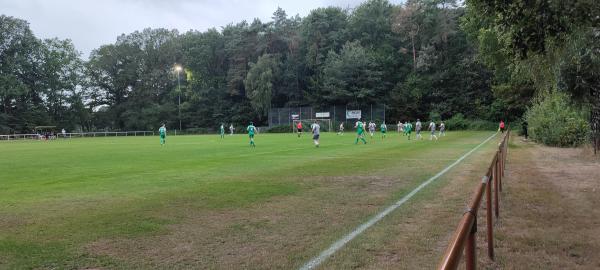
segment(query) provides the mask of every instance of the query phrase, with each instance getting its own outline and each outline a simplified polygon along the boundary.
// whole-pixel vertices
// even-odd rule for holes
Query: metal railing
[[[502,190],[502,182],[508,150],[508,142],[510,138],[510,128],[509,126],[504,134],[486,174],[477,187],[470,203],[463,215],[447,249],[439,265],[438,269],[456,269],[458,268],[464,249],[465,257],[465,265],[468,270],[476,269],[476,260],[477,262],[476,249],[477,216],[480,205],[484,195],[486,195],[486,210],[487,254],[493,262],[494,258],[493,217],[492,212],[494,212],[496,220],[499,216],[499,194]]]
[[[155,135],[155,131],[127,131],[119,132],[113,131],[115,132],[92,132],[70,133],[55,133],[51,139],[62,138],[73,138],[96,137],[105,137],[128,136],[148,136]],[[45,139],[44,134],[11,134],[7,135],[0,135],[0,140],[27,140],[25,139],[38,140]]]

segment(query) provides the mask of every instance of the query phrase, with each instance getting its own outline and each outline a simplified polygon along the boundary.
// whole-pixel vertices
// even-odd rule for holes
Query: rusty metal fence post
[[[508,150],[508,141],[510,138],[510,125],[501,141],[489,167],[486,174],[478,185],[472,198],[468,209],[462,217],[447,249],[437,269],[457,269],[464,250],[465,265],[466,269],[472,270],[476,269],[477,258],[476,253],[477,213],[479,209],[482,198],[485,192],[486,198],[486,206],[487,254],[491,261],[495,260],[493,232],[493,216],[494,212],[497,219],[499,216],[499,194],[502,190],[502,182]]]
[[[476,243],[477,221],[477,217],[478,216],[474,215],[474,219],[467,237],[465,251],[466,269],[469,270],[475,270],[476,268],[477,257],[476,254]]]
[[[486,219],[487,231],[488,253],[488,257],[494,261],[494,257],[493,234],[493,226],[492,203],[492,183],[489,181],[494,181],[493,177],[487,176],[483,178],[486,179],[487,177],[486,190]]]
[[[499,168],[500,150],[496,151],[496,155],[493,168],[494,182],[495,205],[495,215],[497,219],[499,216],[499,187],[501,180],[501,176],[499,172]]]

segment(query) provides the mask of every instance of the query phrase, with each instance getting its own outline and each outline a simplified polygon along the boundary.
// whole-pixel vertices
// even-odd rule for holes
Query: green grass
[[[158,137],[119,137],[58,140],[49,142],[33,141],[0,142],[0,172],[0,269],[73,269],[89,267],[124,268],[143,268],[138,259],[89,253],[85,246],[103,239],[130,239],[134,241],[148,237],[167,235],[180,225],[190,223],[190,211],[204,215],[233,212],[242,209],[256,209],[260,204],[285,202],[291,198],[311,198],[322,204],[348,200],[352,189],[330,192],[334,185],[326,179],[362,176],[394,177],[401,175],[407,180],[397,187],[380,192],[384,199],[377,201],[379,207],[398,198],[481,142],[491,132],[454,132],[438,142],[408,140],[393,133],[384,141],[378,138],[365,145],[354,145],[354,136],[350,132],[341,137],[334,134],[323,134],[320,148],[316,149],[308,136],[301,138],[288,134],[261,134],[256,137],[257,148],[249,148],[246,136],[238,135],[221,139],[217,136],[171,136],[167,138],[167,146],[161,147],[158,143]],[[342,223],[332,231],[323,228],[324,239],[300,249],[302,254],[287,254],[291,265],[297,265],[361,220],[371,215],[373,210],[369,209],[352,216],[341,216]],[[250,230],[258,230],[271,225],[260,221],[251,226],[231,224],[222,224],[233,233],[242,235]],[[369,183],[358,182],[357,188],[370,189]]]

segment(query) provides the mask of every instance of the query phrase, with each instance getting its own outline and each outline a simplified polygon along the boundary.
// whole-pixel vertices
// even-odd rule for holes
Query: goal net
[[[333,131],[332,128],[332,124],[330,119],[304,119],[300,120],[293,120],[293,131],[297,133],[297,126],[300,121],[302,123],[302,127],[304,132],[310,132],[311,130],[311,125],[315,122],[319,124],[321,133],[322,132],[326,132]]]

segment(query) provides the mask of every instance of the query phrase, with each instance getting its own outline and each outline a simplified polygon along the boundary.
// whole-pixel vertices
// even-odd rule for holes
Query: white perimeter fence
[[[72,138],[78,138],[101,137],[116,137],[120,136],[124,137],[129,136],[151,136],[155,135],[155,131],[125,131],[123,132],[93,132],[71,133],[57,133],[47,138],[42,134],[20,134],[0,135],[0,141],[11,140],[34,140]]]

